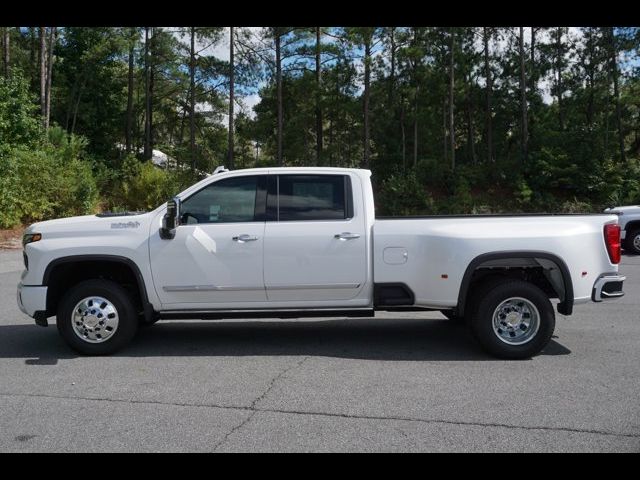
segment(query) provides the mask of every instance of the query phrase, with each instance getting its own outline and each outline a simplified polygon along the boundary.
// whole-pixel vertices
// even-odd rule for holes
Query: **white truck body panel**
[[[412,287],[417,305],[446,308],[456,306],[461,285],[466,268],[472,260],[483,254],[525,251],[540,252],[556,255],[566,263],[573,281],[575,304],[590,300],[594,282],[602,273],[617,272],[617,265],[611,264],[605,249],[603,234],[603,223],[615,223],[616,219],[612,216],[525,216],[521,217],[468,217],[376,220],[374,228],[374,279],[378,283],[403,282]],[[391,264],[384,259],[384,250],[392,247],[404,249],[407,258],[405,263]],[[602,252],[596,255],[585,254],[585,252]]]

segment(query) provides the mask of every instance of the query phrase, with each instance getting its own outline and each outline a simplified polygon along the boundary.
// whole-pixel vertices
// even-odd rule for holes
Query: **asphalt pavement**
[[[109,357],[82,357],[70,350],[59,336],[54,323],[44,329],[18,310],[15,296],[22,266],[21,251],[0,251],[0,451],[88,452],[105,451],[357,451],[570,452],[640,451],[640,257],[624,256],[619,270],[627,276],[622,299],[576,306],[571,318],[558,315],[555,336],[543,353],[526,361],[499,361],[483,353],[464,327],[445,319],[440,313],[379,313],[375,318],[353,319],[192,321],[166,321],[140,330],[132,345]]]

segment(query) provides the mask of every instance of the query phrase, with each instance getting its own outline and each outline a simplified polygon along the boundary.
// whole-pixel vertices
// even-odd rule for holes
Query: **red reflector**
[[[619,264],[621,257],[621,245],[620,236],[621,230],[619,224],[608,224],[604,226],[604,232],[605,242],[608,254],[612,264]]]

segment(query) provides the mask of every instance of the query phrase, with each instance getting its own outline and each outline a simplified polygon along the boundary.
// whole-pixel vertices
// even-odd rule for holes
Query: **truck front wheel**
[[[553,308],[546,294],[539,288],[533,284],[518,280],[504,280],[489,285],[476,305],[471,320],[471,328],[474,335],[484,349],[496,357],[508,359],[521,359],[528,358],[540,352],[550,341],[555,327],[555,316]]]
[[[56,323],[59,332],[68,345],[79,353],[90,355],[103,355],[112,353],[128,344],[135,335],[138,325],[137,315],[131,297],[121,286],[114,282],[100,279],[81,282],[70,289],[59,304]]]

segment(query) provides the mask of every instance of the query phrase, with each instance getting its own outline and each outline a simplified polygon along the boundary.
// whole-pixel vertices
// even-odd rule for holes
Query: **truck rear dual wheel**
[[[483,288],[483,294],[478,296],[478,300],[473,311],[470,324],[473,334],[483,348],[489,353],[497,357],[507,359],[523,359],[532,357],[541,351],[550,342],[555,326],[555,316],[553,308],[546,294],[537,286],[523,281],[502,279],[504,280],[491,282]]]
[[[636,254],[640,254],[640,228],[635,230],[629,231],[625,237],[625,242],[624,247],[627,252]]]
[[[139,321],[133,302],[129,294],[121,286],[114,282],[106,280],[89,280],[79,283],[70,289],[59,304],[56,323],[59,332],[68,345],[79,353],[89,355],[103,355],[112,353],[122,348],[132,340],[136,333]]]

